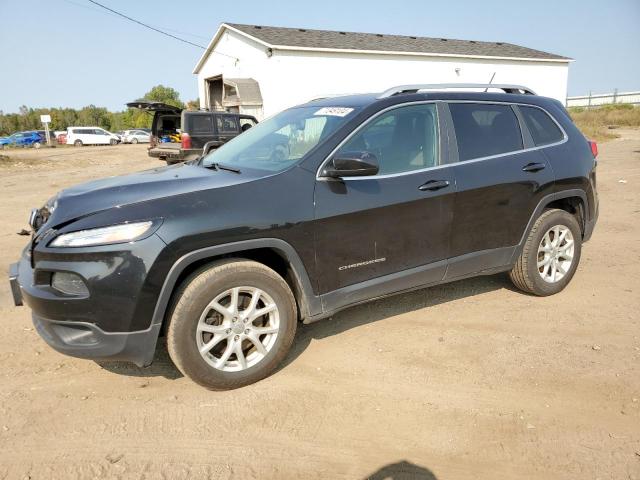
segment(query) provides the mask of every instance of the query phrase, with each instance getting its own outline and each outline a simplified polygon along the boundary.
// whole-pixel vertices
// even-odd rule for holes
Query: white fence
[[[618,92],[617,90],[612,93],[602,94],[591,94],[584,96],[579,96],[567,97],[566,103],[567,107],[581,106],[585,107],[617,103],[622,103],[640,105],[640,91],[630,92]]]

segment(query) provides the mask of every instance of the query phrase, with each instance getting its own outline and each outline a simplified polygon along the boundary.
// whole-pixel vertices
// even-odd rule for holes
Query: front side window
[[[380,115],[363,128],[344,144],[336,154],[337,157],[342,153],[365,152],[375,155],[378,161],[380,175],[400,173],[423,169],[437,165],[438,153],[438,130],[437,109],[435,104],[420,104],[396,108]]]
[[[535,145],[542,146],[561,141],[564,137],[563,133],[553,120],[549,116],[549,115],[539,108],[531,107],[519,106],[520,111],[531,134]]]
[[[490,104],[458,103],[451,103],[449,106],[454,125],[458,147],[459,160],[463,161],[523,150],[522,137],[517,118],[510,105]]]
[[[204,157],[202,163],[205,167],[215,162],[240,169],[244,167],[272,172],[282,171],[301,160],[308,152],[356,114],[356,109],[348,107],[299,107],[286,110],[254,126]]]
[[[239,120],[242,133],[243,132],[256,125],[256,122],[252,119],[245,118],[240,118]]]

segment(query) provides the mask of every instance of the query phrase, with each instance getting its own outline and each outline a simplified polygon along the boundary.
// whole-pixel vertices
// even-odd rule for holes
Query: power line
[[[117,17],[119,16],[110,12],[84,4],[78,3],[72,0],[61,0],[69,4],[95,12],[98,12],[103,14],[107,14],[113,17]],[[155,28],[162,30],[192,37],[199,38],[207,41],[210,37],[206,37],[192,33],[173,29],[156,25],[150,25]]]
[[[94,0],[88,0],[89,2],[98,6],[121,17],[138,24],[144,27],[169,37],[190,45],[206,50],[206,47],[176,36],[161,30],[139,21],[119,12],[108,7]]]
[[[176,36],[132,18],[124,14],[110,8],[94,0],[88,0],[89,2],[98,6],[121,17],[164,35],[177,40],[184,43],[194,46],[201,49],[206,50],[206,47]],[[232,59],[238,61],[238,58],[219,52],[213,51],[210,53],[215,53]]]

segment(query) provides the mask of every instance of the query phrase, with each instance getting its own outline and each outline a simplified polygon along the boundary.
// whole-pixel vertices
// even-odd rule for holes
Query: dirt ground
[[[13,308],[7,281],[0,278],[0,479],[228,479],[361,479],[365,478],[470,479],[640,479],[640,131],[622,131],[622,138],[600,145],[598,184],[601,201],[600,219],[591,242],[586,244],[577,274],[565,292],[546,299],[515,292],[505,275],[473,279],[411,293],[349,309],[326,321],[301,327],[286,365],[269,379],[236,391],[215,393],[202,389],[177,373],[160,345],[153,366],[144,369],[122,364],[100,366],[93,362],[65,357],[48,348],[33,330],[28,307]],[[0,270],[5,279],[9,263],[16,260],[27,238],[15,234],[26,225],[27,213],[61,188],[89,179],[157,166],[160,162],[147,158],[144,146],[67,148],[11,153],[11,160],[0,162],[2,197],[0,204]]]

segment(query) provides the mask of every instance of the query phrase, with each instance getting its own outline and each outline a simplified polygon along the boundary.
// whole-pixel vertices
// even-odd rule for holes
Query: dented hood
[[[122,176],[115,176],[88,182],[61,191],[55,200],[55,206],[46,223],[52,227],[104,210],[202,190],[225,187],[254,180],[258,177],[249,173],[238,174],[221,170],[206,169],[196,165],[181,164],[163,167]]]

